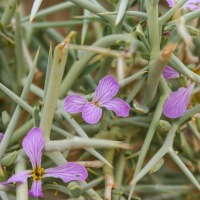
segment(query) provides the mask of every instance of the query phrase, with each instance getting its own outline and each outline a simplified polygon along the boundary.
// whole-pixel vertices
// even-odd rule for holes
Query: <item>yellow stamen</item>
[[[94,105],[98,107],[98,105],[99,107],[98,102],[93,102]]]
[[[33,180],[41,180],[44,173],[44,169],[42,167],[38,167],[33,171],[31,177],[32,175]]]

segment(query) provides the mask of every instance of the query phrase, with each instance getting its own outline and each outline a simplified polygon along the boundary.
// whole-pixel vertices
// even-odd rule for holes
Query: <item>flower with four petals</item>
[[[114,111],[118,116],[126,117],[129,115],[130,105],[121,99],[119,98],[112,98],[115,96],[119,89],[119,85],[112,75],[108,75],[101,79],[94,93],[94,98],[93,96],[92,102],[88,102],[84,97],[77,95],[71,95],[66,97],[64,101],[64,108],[67,112],[72,113],[77,113],[82,112],[82,116],[85,121],[90,124],[94,124],[98,122],[102,116],[102,107],[105,107],[106,109]]]
[[[86,168],[82,165],[71,162],[67,162],[67,163],[59,166],[47,169],[45,169],[41,167],[41,163],[42,151],[44,147],[44,140],[42,132],[39,128],[32,128],[28,133],[24,139],[22,143],[23,148],[25,152],[30,159],[32,166],[32,170],[26,170],[22,172],[20,172],[14,175],[5,182],[0,183],[4,185],[11,183],[24,183],[30,177],[33,181],[31,189],[28,194],[35,197],[43,197],[42,187],[42,183],[40,179],[48,177],[53,177],[62,179],[65,183],[76,180],[84,180],[87,178],[88,174]]]

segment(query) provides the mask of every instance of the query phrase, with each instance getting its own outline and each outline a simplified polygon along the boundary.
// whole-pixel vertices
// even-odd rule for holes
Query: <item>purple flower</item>
[[[191,92],[194,87],[194,83],[190,84],[187,89],[183,87],[179,88],[176,92],[171,93],[171,94],[166,101],[164,105],[163,112],[164,115],[169,118],[177,118],[181,116],[185,113],[189,103],[190,97]]]
[[[113,98],[113,96],[115,96],[119,89],[119,85],[116,80],[112,76],[108,75],[101,79],[94,93],[94,96],[92,102],[88,102],[85,98],[77,95],[71,95],[66,97],[64,101],[64,108],[67,112],[72,113],[77,113],[82,112],[82,116],[85,121],[90,124],[94,124],[98,122],[100,119],[102,115],[102,111],[101,107],[104,107],[115,112],[118,116],[126,117],[129,115],[130,105],[126,103],[126,102],[119,98]]]
[[[198,5],[195,5],[199,3],[200,3],[200,0],[188,0],[183,6],[182,8],[187,8],[191,10],[194,10],[198,9]],[[170,7],[176,6],[174,5],[178,2],[175,0],[166,0],[169,6]]]
[[[170,66],[166,65],[162,73],[162,74],[165,79],[178,78],[180,77],[178,76],[180,76],[178,72],[172,68]]]
[[[41,167],[41,163],[42,151],[44,147],[44,141],[42,133],[40,129],[38,128],[32,128],[28,133],[24,139],[22,144],[23,148],[27,155],[30,159],[32,166],[33,170],[26,170],[22,172],[20,172],[14,175],[5,182],[0,183],[3,184],[7,184],[15,182],[22,183],[23,183],[30,177],[31,177],[33,181],[31,189],[28,194],[35,197],[43,197],[42,188],[42,184],[41,179],[44,178],[49,177],[53,177],[62,179],[65,183],[68,182],[75,180],[84,180],[87,178],[88,174],[86,168],[82,165],[71,162],[69,162],[63,165],[58,166],[53,168],[45,169]]]

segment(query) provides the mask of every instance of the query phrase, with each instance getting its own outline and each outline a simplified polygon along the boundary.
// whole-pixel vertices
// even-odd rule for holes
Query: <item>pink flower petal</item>
[[[178,89],[178,91],[171,93],[171,94],[166,101],[164,105],[163,112],[164,115],[169,118],[177,118],[181,116],[185,113],[189,103],[190,97],[191,92],[194,86],[194,84],[190,84],[187,88],[182,87]]]
[[[0,133],[0,143],[2,141],[4,134],[2,133]]]
[[[25,137],[22,143],[23,148],[27,155],[29,157],[32,164],[33,169],[34,169],[38,166],[41,166],[41,163],[42,151],[44,147],[44,140],[42,132],[39,128],[32,128]]]
[[[166,65],[162,73],[162,75],[163,75],[165,79],[178,78],[180,76],[178,72],[172,68],[170,66]]]
[[[114,96],[115,96],[119,89],[119,85],[113,76],[107,75],[109,76],[106,76],[102,79],[100,81],[95,91],[94,95],[93,102],[97,102],[100,105],[110,100]]]
[[[108,102],[105,103],[101,106],[108,108],[106,109],[111,110],[115,112],[117,114],[115,115],[126,117],[129,115],[130,107],[130,105],[121,99],[119,98],[114,98],[112,99]]]
[[[197,4],[196,6],[196,4],[200,3],[200,0],[189,0],[184,4],[183,8],[187,8],[193,11],[194,10],[198,9],[199,8]]]
[[[2,184],[17,183],[15,182],[20,183],[24,183],[30,176],[31,178],[31,172],[33,171],[29,170],[25,170],[27,171],[20,172],[16,174],[9,178],[6,182],[2,182],[1,184]]]
[[[200,3],[200,0],[188,0],[183,6],[182,8],[187,8],[191,10],[195,10],[199,8],[197,4],[196,6],[196,4]],[[175,1],[173,0],[166,0],[167,4],[168,2],[169,7],[171,7],[175,6]]]
[[[198,9],[198,6],[194,4],[186,4],[182,7],[185,8],[187,8],[193,11]]]
[[[82,116],[85,121],[90,124],[94,124],[98,122],[100,119],[102,115],[102,109],[96,106],[91,102],[87,103],[84,107],[82,111]]]
[[[33,181],[31,188],[30,192],[29,190],[29,194],[30,196],[39,197],[43,197],[42,187],[42,183],[41,180],[36,180],[38,181]]]
[[[71,96],[67,96],[64,100],[64,108],[67,112],[72,113],[77,113],[82,112],[82,110],[85,105],[88,101],[83,97],[76,95],[69,95]]]
[[[86,179],[88,177],[88,173],[86,169],[83,165],[71,162],[69,162],[65,164],[57,167],[51,168],[45,170],[45,175],[44,173],[43,178],[48,177],[53,177],[62,179],[66,183],[71,181],[78,180],[82,181]]]
[[[173,7],[175,4],[174,0],[166,0],[167,4],[168,2],[169,7]]]

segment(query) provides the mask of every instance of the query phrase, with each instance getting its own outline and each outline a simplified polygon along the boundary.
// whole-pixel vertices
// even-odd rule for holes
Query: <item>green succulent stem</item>
[[[49,139],[51,128],[52,123],[56,107],[59,90],[61,83],[65,67],[67,61],[68,53],[68,44],[74,36],[75,32],[72,31],[61,44],[60,44],[55,48],[51,71],[48,83],[48,86],[45,99],[44,106],[41,118],[40,127],[43,133],[45,140],[48,141]]]

